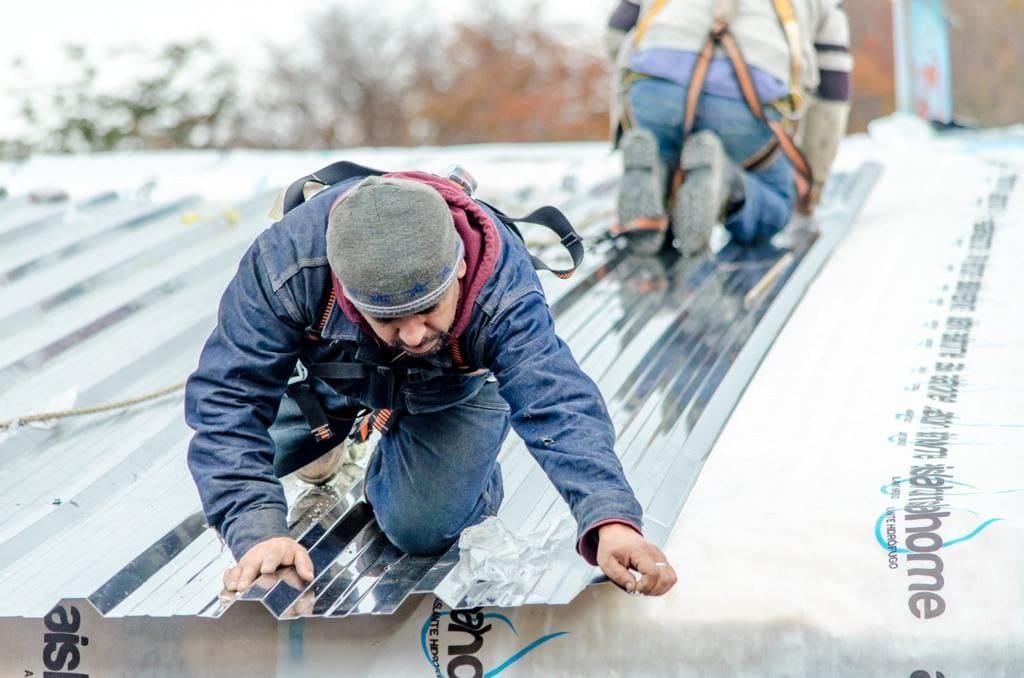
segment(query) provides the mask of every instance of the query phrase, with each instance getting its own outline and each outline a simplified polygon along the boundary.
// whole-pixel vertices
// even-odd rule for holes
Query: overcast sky
[[[0,0],[4,6],[0,16],[0,74],[16,56],[23,56],[37,73],[60,60],[61,46],[69,42],[78,42],[92,48],[137,44],[155,46],[178,40],[209,36],[216,45],[239,59],[263,56],[262,46],[266,41],[283,42],[301,35],[305,27],[304,17],[312,11],[329,7],[332,0],[287,0],[276,2],[237,3],[212,0],[178,0],[159,2],[140,0]],[[573,38],[598,41],[609,11],[615,0],[539,0],[541,20],[552,25],[574,25]],[[454,3],[441,0],[379,0],[371,5],[367,0],[334,0],[334,4],[370,7],[394,17],[408,17],[410,21],[421,21],[428,15],[443,24],[467,16],[483,5],[476,3]],[[498,0],[506,6],[527,5],[530,0]]]

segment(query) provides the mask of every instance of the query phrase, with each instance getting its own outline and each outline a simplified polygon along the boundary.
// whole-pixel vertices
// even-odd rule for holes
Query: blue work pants
[[[510,429],[510,407],[500,396],[495,381],[487,381],[477,394],[463,402],[427,413],[399,413],[394,427],[381,437],[366,470],[365,491],[380,528],[399,549],[413,555],[435,554],[444,551],[457,540],[463,529],[497,512],[503,498],[503,486],[497,456]],[[309,427],[293,399],[284,398],[276,420],[269,432],[275,443],[275,467],[289,467],[287,456],[297,454],[308,455],[312,438]]]
[[[781,152],[776,151],[771,161],[757,172],[742,171],[745,194],[743,206],[728,216],[724,225],[736,241],[746,244],[767,240],[787,224],[791,216],[796,192],[792,165]],[[667,171],[666,176],[671,178],[678,166],[683,143],[686,88],[672,81],[656,78],[643,78],[633,83],[629,90],[630,105],[637,124],[653,133],[658,142],[660,159]],[[773,141],[774,137],[770,129],[753,115],[744,101],[705,93],[699,98],[693,131],[712,130],[720,138],[730,160],[738,165]],[[766,115],[777,120],[781,116],[774,108],[766,107]]]

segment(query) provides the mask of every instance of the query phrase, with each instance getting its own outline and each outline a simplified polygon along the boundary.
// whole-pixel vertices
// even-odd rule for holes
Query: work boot
[[[633,128],[626,131],[621,142],[624,167],[618,202],[619,232],[626,240],[628,250],[634,254],[652,256],[660,251],[668,230],[668,221],[664,201],[664,171],[658,156],[657,140],[650,131],[640,128]]]
[[[300,534],[304,532],[315,523],[344,496],[340,489],[331,485],[318,485],[307,489],[301,493],[290,507],[288,512],[287,521],[289,528],[293,533]]]
[[[295,476],[304,482],[315,485],[325,485],[333,479],[342,465],[345,443],[334,446],[330,451],[295,471]]]
[[[715,225],[723,222],[724,218],[742,205],[745,196],[741,171],[727,156],[720,139],[714,132],[705,130],[695,133],[685,141],[680,163],[684,173],[683,183],[676,192],[672,208],[672,227],[679,251],[685,256],[692,256],[706,250]]]

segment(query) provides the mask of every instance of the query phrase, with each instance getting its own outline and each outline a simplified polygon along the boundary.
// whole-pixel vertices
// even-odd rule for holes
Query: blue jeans
[[[755,172],[742,171],[746,199],[742,207],[727,217],[725,227],[738,242],[745,244],[768,239],[784,227],[791,217],[795,196],[793,167],[781,152],[776,152],[774,159],[766,166]],[[683,143],[686,88],[671,81],[646,77],[632,84],[629,93],[631,107],[638,125],[652,132],[658,141],[659,154],[670,178],[678,165]],[[712,130],[720,138],[727,154],[734,163],[739,164],[763,148],[774,138],[770,129],[752,114],[744,101],[702,93],[698,103],[693,131]],[[777,120],[781,115],[775,110],[766,106],[766,115]]]
[[[464,402],[436,411],[417,414],[401,412],[395,426],[381,439],[366,469],[365,492],[380,528],[399,549],[408,554],[423,555],[441,553],[457,540],[462,530],[487,516],[496,514],[503,498],[503,486],[497,456],[510,429],[510,407],[498,394],[496,382],[487,381],[476,395]],[[307,454],[305,447],[311,438],[308,426],[292,400],[285,398],[270,432],[276,446],[275,466],[295,466],[284,461],[290,454]]]

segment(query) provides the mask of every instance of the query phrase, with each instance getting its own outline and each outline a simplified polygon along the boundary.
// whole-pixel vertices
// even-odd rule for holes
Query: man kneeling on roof
[[[734,242],[747,245],[767,241],[789,222],[794,205],[809,214],[817,204],[848,122],[851,62],[848,20],[839,0],[621,0],[609,18],[605,44],[616,69],[611,105],[613,141],[622,148],[624,168],[618,201],[619,226],[612,233],[623,236],[631,252],[650,256],[672,245],[687,257],[705,252],[716,224],[722,224]],[[799,145],[791,134],[800,120]]]
[[[381,530],[400,550],[413,555],[440,554],[450,547],[464,529],[496,513],[504,497],[498,455],[511,424],[569,506],[578,524],[577,552],[627,591],[660,596],[677,580],[662,551],[641,535],[642,512],[614,450],[614,430],[601,394],[557,335],[542,289],[523,242],[490,210],[451,181],[421,172],[347,179],[292,210],[254,241],[221,299],[218,322],[186,387],[186,420],[195,431],[187,458],[210,524],[219,531],[239,563],[224,576],[228,590],[245,590],[258,575],[291,565],[307,581],[315,576],[308,552],[289,535],[281,477],[327,454],[345,437],[359,413],[371,409],[388,420],[366,470],[364,492]],[[307,379],[288,385],[298,361],[309,369]]]

